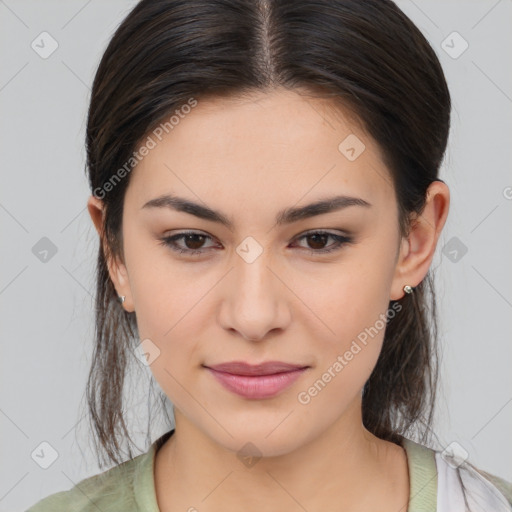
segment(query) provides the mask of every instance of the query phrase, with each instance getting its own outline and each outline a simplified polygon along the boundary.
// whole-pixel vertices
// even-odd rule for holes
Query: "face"
[[[123,214],[124,260],[120,271],[125,280],[126,308],[135,312],[141,340],[145,340],[155,378],[174,405],[177,421],[188,422],[221,446],[235,451],[250,440],[263,455],[281,455],[302,446],[339,424],[351,429],[360,428],[360,394],[378,359],[384,335],[384,329],[401,241],[398,228],[398,210],[390,176],[375,142],[345,113],[320,99],[283,91],[237,99],[217,99],[200,102],[135,166],[126,194]],[[279,361],[305,367],[288,386],[267,397],[243,396],[226,388],[207,367],[233,361],[244,361],[250,364]],[[165,195],[176,196],[218,213],[225,223],[166,205],[144,206],[150,201]],[[316,214],[308,217],[302,207],[343,195],[336,209],[309,209]]]

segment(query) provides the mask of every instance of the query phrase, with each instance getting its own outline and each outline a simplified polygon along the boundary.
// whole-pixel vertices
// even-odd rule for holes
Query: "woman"
[[[512,484],[473,467],[453,446],[429,447],[437,378],[435,303],[430,265],[449,211],[449,189],[438,175],[448,139],[451,103],[445,79],[435,52],[412,22],[389,0],[260,1],[240,0],[209,1],[143,0],[131,11],[112,38],[94,79],[87,128],[87,157],[91,192],[87,207],[101,240],[97,272],[96,346],[88,386],[88,398],[100,456],[115,467],[35,504],[29,511],[137,510],[171,512],[182,510],[356,510],[407,511],[512,510]],[[133,458],[123,408],[125,368],[139,351],[173,409],[175,426],[152,444],[146,453]],[[416,429],[424,435],[418,442],[410,438]],[[128,445],[129,457],[123,462],[122,446]]]

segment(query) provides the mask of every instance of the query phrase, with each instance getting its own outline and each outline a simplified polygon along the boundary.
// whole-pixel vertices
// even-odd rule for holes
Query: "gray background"
[[[0,70],[0,118],[1,164],[0,215],[2,238],[0,287],[1,369],[0,433],[1,437],[0,511],[23,510],[45,495],[70,488],[82,478],[99,472],[88,443],[83,394],[92,349],[94,277],[97,237],[85,206],[89,192],[84,172],[84,127],[91,82],[102,53],[115,28],[136,2],[132,1],[0,1],[2,64]],[[512,275],[511,198],[512,68],[510,64],[512,5],[511,0],[439,1],[400,0],[398,4],[424,32],[441,59],[453,98],[453,122],[448,151],[441,176],[451,188],[452,201],[449,217],[434,260],[437,276],[443,356],[436,435],[444,446],[457,441],[475,465],[512,481],[512,371]],[[59,43],[56,51],[44,60],[30,45],[45,30]],[[36,254],[43,237],[50,239],[57,252],[44,262]],[[51,451],[39,443],[48,442],[58,453],[58,458],[46,470],[40,466]],[[130,413],[144,419],[144,385]],[[152,439],[167,429],[162,425],[155,424]],[[146,451],[140,423],[140,450]],[[453,31],[458,32],[469,46],[461,55],[464,43]]]

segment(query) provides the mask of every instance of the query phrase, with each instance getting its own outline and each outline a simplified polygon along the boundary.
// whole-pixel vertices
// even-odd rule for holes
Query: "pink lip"
[[[271,361],[258,365],[252,365],[242,362],[225,363],[210,367],[206,367],[219,382],[228,390],[246,398],[255,399],[262,399],[271,397],[276,395],[291,385],[308,367],[275,361]]]

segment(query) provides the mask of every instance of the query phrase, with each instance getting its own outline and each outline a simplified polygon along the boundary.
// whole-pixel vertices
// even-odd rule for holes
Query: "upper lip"
[[[294,371],[308,367],[306,365],[286,363],[279,361],[269,361],[254,365],[241,361],[234,361],[208,366],[206,367],[218,371],[238,375],[269,375],[279,373]]]

